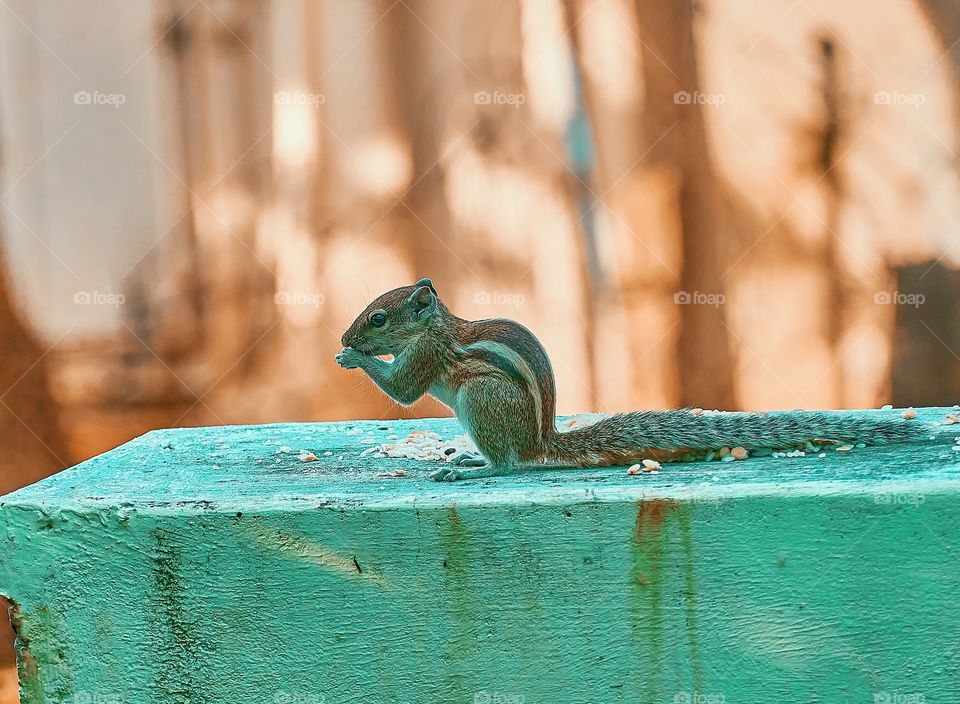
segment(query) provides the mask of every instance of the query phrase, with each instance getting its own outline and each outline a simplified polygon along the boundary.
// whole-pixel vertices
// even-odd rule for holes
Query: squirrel
[[[425,277],[414,284],[387,291],[369,304],[342,336],[343,349],[336,358],[341,368],[361,368],[384,393],[407,407],[427,393],[451,408],[483,456],[462,452],[446,467],[430,474],[437,481],[503,476],[524,469],[624,465],[650,458],[669,460],[694,452],[736,446],[751,448],[785,448],[812,442],[823,444],[863,442],[873,444],[916,441],[927,435],[921,423],[889,418],[855,418],[829,411],[708,413],[697,415],[689,409],[629,412],[609,416],[590,426],[559,432],[555,425],[556,392],[553,371],[547,353],[535,335],[521,324],[507,319],[465,320],[453,314],[439,299],[431,279]],[[391,363],[378,358],[382,355],[394,355]]]

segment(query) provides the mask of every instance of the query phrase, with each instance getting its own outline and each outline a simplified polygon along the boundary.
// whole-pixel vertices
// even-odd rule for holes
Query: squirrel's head
[[[424,332],[430,325],[432,317],[436,315],[440,306],[432,281],[428,278],[423,278],[412,285],[391,290],[377,297],[356,319],[342,336],[342,344],[368,355],[398,354],[414,339]]]

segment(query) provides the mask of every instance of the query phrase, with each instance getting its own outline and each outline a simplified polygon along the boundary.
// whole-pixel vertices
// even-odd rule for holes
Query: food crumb
[[[313,462],[318,460],[317,456],[313,452],[305,451],[298,455],[299,459],[304,462]]]
[[[743,446],[738,446],[731,449],[731,454],[735,460],[742,460],[747,458],[748,454],[747,450]]]
[[[627,475],[639,475],[641,472],[641,464],[634,464],[627,469]]]
[[[913,419],[917,417],[917,413],[915,409],[910,408],[903,411],[900,415],[905,419]]]
[[[654,471],[659,470],[661,466],[658,461],[647,459],[641,460],[645,471]]]
[[[693,415],[696,416],[700,416],[704,415],[704,409],[697,407],[698,408],[694,408],[689,412]]]
[[[850,445],[841,445],[837,447],[836,446],[835,451],[841,452],[845,452],[850,451],[854,447]]]

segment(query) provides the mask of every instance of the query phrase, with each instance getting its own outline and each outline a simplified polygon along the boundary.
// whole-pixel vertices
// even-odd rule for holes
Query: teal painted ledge
[[[462,433],[453,419],[158,430],[0,500],[0,591],[12,600],[23,701],[92,704],[450,702],[502,704],[628,702],[714,704],[749,702],[957,702],[960,692],[960,452],[954,449],[960,425],[932,427],[935,442],[783,458],[667,465],[656,475],[628,476],[623,468],[550,471],[481,481],[437,484],[425,476],[438,464],[360,455],[392,434],[428,428],[447,438]],[[916,422],[939,422],[950,409],[924,409]],[[301,448],[317,454],[315,463],[297,458]]]

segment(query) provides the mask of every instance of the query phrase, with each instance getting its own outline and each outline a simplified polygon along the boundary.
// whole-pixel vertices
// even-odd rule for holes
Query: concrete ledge
[[[373,443],[423,427],[449,437],[462,432],[453,420],[282,425],[157,431],[0,500],[0,591],[14,601],[24,702],[298,702],[718,702],[955,701],[960,687],[960,615],[953,605],[960,588],[960,451],[953,450],[957,426],[943,426],[930,444],[857,449],[827,456],[668,465],[656,476],[627,476],[622,469],[552,471],[474,482],[439,484],[425,478],[433,464],[359,456]],[[282,447],[313,450],[320,460],[306,463]],[[918,421],[941,420],[947,409],[925,409]],[[381,475],[405,469],[402,479]]]

